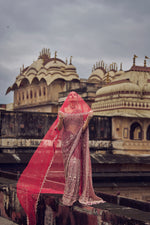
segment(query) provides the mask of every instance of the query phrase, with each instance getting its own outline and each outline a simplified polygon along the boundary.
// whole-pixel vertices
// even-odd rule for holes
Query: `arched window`
[[[146,139],[149,140],[150,140],[150,124],[147,129],[146,135]]]
[[[130,139],[135,140],[142,140],[142,130],[141,125],[137,122],[136,122],[132,124],[130,128]]]
[[[36,99],[36,92],[34,92],[34,96]]]

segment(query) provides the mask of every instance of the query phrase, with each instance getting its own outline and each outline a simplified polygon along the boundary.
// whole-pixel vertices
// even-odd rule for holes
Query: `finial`
[[[114,69],[113,68],[113,64],[110,64],[110,70]]]
[[[68,65],[68,59],[66,57],[66,65]]]
[[[104,68],[104,61],[102,59],[101,64],[102,68]]]
[[[48,55],[50,59],[51,57],[50,48],[49,50],[48,48]]]
[[[135,66],[135,60],[138,56],[134,54],[133,59],[133,66]]]
[[[108,84],[110,80],[109,79],[109,72],[108,70],[107,77],[107,82]]]
[[[56,63],[57,51],[55,51],[55,55],[54,58],[55,58],[54,62]]]
[[[146,59],[150,59],[148,56],[145,56],[144,63],[144,67],[146,67]]]
[[[113,68],[116,72],[116,66],[117,68],[115,61],[113,64]]]
[[[72,56],[70,56],[70,65],[72,65]]]
[[[57,56],[57,51],[55,51],[55,60]]]
[[[120,71],[122,71],[122,63],[120,63]]]
[[[50,58],[51,57],[50,54],[50,50],[51,49],[43,48],[39,55],[38,59]]]

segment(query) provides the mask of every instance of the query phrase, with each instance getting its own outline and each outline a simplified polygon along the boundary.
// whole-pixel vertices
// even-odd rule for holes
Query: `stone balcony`
[[[117,141],[112,141],[112,146],[114,155],[115,154],[121,154],[121,153],[125,154],[129,154],[138,155],[140,151],[140,155],[142,152],[142,155],[150,155],[150,141],[148,140],[149,141],[139,140],[115,140]]]

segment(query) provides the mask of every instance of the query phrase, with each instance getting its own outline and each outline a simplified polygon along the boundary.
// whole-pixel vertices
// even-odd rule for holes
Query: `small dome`
[[[94,70],[90,76],[89,79],[90,80],[94,79],[101,80],[103,79],[105,73],[103,69],[99,68],[98,68]]]
[[[54,68],[58,67],[56,68],[66,67],[66,64],[61,60],[57,58],[55,59],[56,58],[51,58],[50,60],[45,66],[46,69]]]
[[[127,91],[131,91],[135,92],[135,91],[139,92],[140,91],[140,87],[139,86],[135,84],[130,82],[131,81],[126,80],[122,81],[124,80],[121,81],[117,83],[115,83],[115,82],[101,88],[96,92],[96,96],[107,94],[110,94],[116,92]]]
[[[76,68],[73,64],[70,64],[66,65],[66,70],[76,70]]]
[[[28,76],[28,74],[32,71],[33,74],[33,70],[36,75],[37,71],[41,70],[40,69],[43,65],[43,60],[41,59],[39,59],[35,61],[27,68],[29,69],[25,70],[26,71],[22,73],[26,76]]]
[[[113,77],[115,74],[115,72],[111,70],[110,72],[109,70],[109,76]],[[107,72],[107,74],[108,74],[108,73]]]
[[[110,71],[106,73],[105,74],[103,80],[106,81],[109,79],[111,81],[114,76],[114,71]]]

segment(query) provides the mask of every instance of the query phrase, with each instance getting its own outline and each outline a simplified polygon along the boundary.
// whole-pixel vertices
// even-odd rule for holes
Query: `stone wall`
[[[150,214],[149,216],[150,208],[150,203],[142,202],[127,198],[124,198],[120,196],[116,196],[103,193],[98,193],[99,196],[103,198],[106,202],[98,205],[93,206],[89,206],[77,204],[70,207],[65,206],[61,204],[61,195],[57,195],[43,194],[40,197],[37,209],[37,213],[36,215],[37,221],[37,225],[47,225],[51,224],[60,225],[68,225],[66,224],[75,225],[103,225],[123,224],[136,225],[145,225],[150,223]],[[0,213],[2,217],[14,222],[20,225],[27,225],[27,221],[25,213],[22,207],[21,207],[17,198],[15,184],[14,182],[13,184],[0,186]]]
[[[37,147],[44,136],[56,118],[58,114],[46,113],[26,112],[22,112],[16,111],[18,112],[4,111],[0,111],[0,147],[3,148],[10,147],[8,148],[21,147]],[[102,149],[102,148],[106,149],[110,147],[111,135],[111,119],[110,117],[106,117],[94,116],[90,122],[89,127],[90,144],[92,149],[97,148]]]

